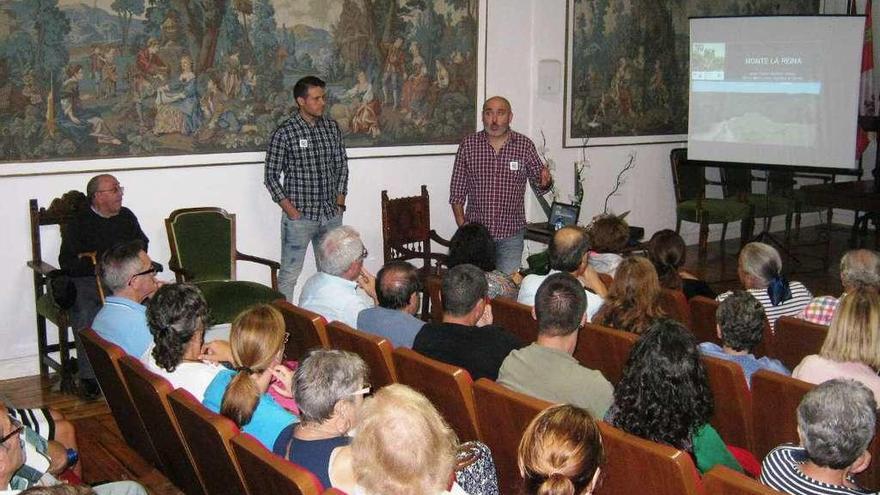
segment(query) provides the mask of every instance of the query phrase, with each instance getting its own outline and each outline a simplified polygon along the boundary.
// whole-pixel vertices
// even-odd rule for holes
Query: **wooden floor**
[[[0,381],[0,398],[18,407],[36,407],[49,406],[57,409],[75,424],[83,466],[83,479],[89,483],[104,481],[130,479],[139,481],[155,495],[181,494],[162,474],[127,447],[104,400],[85,402],[73,396],[55,391],[51,381],[37,376]],[[838,270],[839,257],[849,248],[849,228],[836,225],[831,232],[831,261],[826,269],[823,265],[824,245],[802,246],[797,244],[817,241],[818,228],[803,229],[799,240],[793,240],[792,256],[784,255],[784,269],[790,280],[800,280],[817,295],[830,294],[838,295],[841,291]],[[718,242],[710,243],[707,256],[703,259],[699,258],[696,246],[689,247],[686,268],[705,280],[718,292],[738,287],[736,255],[739,248],[739,239],[726,242],[724,255]]]

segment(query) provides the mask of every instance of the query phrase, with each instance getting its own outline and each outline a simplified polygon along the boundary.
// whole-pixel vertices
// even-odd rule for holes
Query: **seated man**
[[[579,330],[586,322],[584,311],[586,304],[586,297],[580,282],[568,273],[556,273],[546,278],[538,289],[532,314],[538,322],[539,332],[536,342],[522,349],[512,351],[504,361],[499,372],[498,383],[520,392],[555,403],[571,404],[586,409],[596,418],[602,418],[613,401],[613,387],[600,372],[583,367],[572,357],[578,338]]]
[[[364,331],[388,338],[394,347],[412,347],[413,340],[425,322],[414,316],[418,311],[420,304],[420,293],[422,289],[417,269],[406,261],[392,261],[385,265],[377,274],[375,288],[378,306],[362,310],[357,317],[357,328]]]
[[[607,294],[607,289],[596,272],[590,265],[588,261],[589,242],[586,233],[582,228],[571,226],[555,231],[548,248],[550,272],[546,275],[529,275],[524,278],[521,284],[517,300],[523,304],[534,306],[536,292],[547,277],[553,274],[561,272],[569,273],[579,280],[585,291],[587,300],[586,313],[588,323],[603,304],[603,299]]]
[[[880,256],[873,251],[866,249],[849,250],[841,259],[840,266],[840,278],[843,286],[844,294],[860,289],[872,290],[876,292],[880,289]],[[840,299],[827,295],[813,298],[810,302],[797,317],[816,324],[825,325],[830,325]]]
[[[711,342],[705,342],[698,345],[702,354],[735,362],[742,368],[746,379],[750,387],[752,375],[759,370],[764,369],[789,376],[791,372],[778,360],[767,357],[756,358],[752,353],[753,349],[759,345],[763,337],[763,332],[766,321],[764,309],[759,301],[746,291],[739,290],[731,293],[725,300],[720,303],[716,313],[717,331],[724,347]]]
[[[160,283],[155,279],[156,270],[139,241],[131,241],[110,248],[103,256],[98,268],[102,282],[112,295],[106,298],[105,303],[93,321],[92,328],[103,338],[121,347],[129,355],[140,358],[152,343],[152,337],[146,320],[146,308],[142,303],[158,289]]]
[[[776,490],[791,494],[860,494],[875,493],[858,486],[851,476],[868,469],[871,459],[868,447],[874,437],[877,406],[872,391],[855,380],[836,379],[822,383],[805,395],[797,410],[798,433],[801,445],[784,444],[771,451],[762,462],[761,481]]]
[[[319,314],[329,321],[339,321],[356,328],[359,311],[375,306],[375,279],[362,265],[368,254],[357,231],[348,226],[339,226],[327,232],[318,244],[316,255],[318,272],[309,278],[303,287],[299,301],[299,306]]]
[[[622,259],[621,253],[627,245],[629,238],[629,230],[628,225],[621,217],[610,214],[602,214],[593,219],[588,228],[588,235],[593,251],[590,255],[589,264],[599,273],[604,273],[613,277],[616,271],[617,266]]]
[[[94,177],[87,183],[86,192],[90,207],[84,209],[66,224],[63,232],[59,258],[60,267],[67,272],[76,288],[76,298],[70,310],[71,325],[77,332],[89,327],[101,306],[95,279],[95,267],[90,259],[78,257],[81,253],[96,252],[96,259],[100,260],[106,250],[115,245],[127,241],[140,240],[146,251],[148,244],[148,239],[141,229],[136,217],[129,209],[122,206],[124,189],[113,175],[103,174]],[[85,352],[77,338],[78,373],[80,380],[80,393],[87,398],[97,397],[99,390]]]
[[[464,264],[451,268],[443,278],[441,293],[444,309],[442,321],[425,324],[417,335],[413,344],[414,350],[428,357],[466,369],[474,380],[485,377],[495,380],[502,363],[511,351],[522,346],[517,338],[500,327],[492,325],[493,319],[491,308],[487,297],[488,287],[483,271],[474,265]]]

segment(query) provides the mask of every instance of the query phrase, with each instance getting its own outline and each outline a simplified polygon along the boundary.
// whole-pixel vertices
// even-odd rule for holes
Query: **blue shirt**
[[[296,416],[282,407],[267,393],[262,393],[249,423],[242,428],[243,431],[252,435],[268,449],[272,449],[281,431],[290,424],[299,421]],[[237,373],[230,370],[221,370],[205,391],[203,403],[206,407],[215,413],[219,413],[223,396],[230,382]]]
[[[140,358],[153,342],[152,336],[147,323],[145,306],[126,298],[115,296],[106,297],[104,305],[98,313],[92,323],[92,328],[103,338],[119,346],[128,354]]]
[[[706,355],[734,362],[740,365],[750,388],[752,375],[759,370],[764,369],[788,376],[792,373],[779,361],[765,356],[758,359],[753,354],[737,355],[728,354],[723,351],[723,348],[712,342],[706,342],[699,344],[699,351]]]
[[[425,322],[405,312],[376,306],[372,308],[365,309],[360,312],[357,319],[357,329],[387,338],[395,347],[402,347],[411,348],[416,335],[421,329]]]
[[[324,317],[328,322],[337,321],[343,322],[353,328],[357,326],[358,314],[364,309],[375,306],[372,299],[362,291],[358,289],[356,282],[322,272],[318,272],[309,278],[303,287],[299,301],[299,306],[310,311],[317,313]]]

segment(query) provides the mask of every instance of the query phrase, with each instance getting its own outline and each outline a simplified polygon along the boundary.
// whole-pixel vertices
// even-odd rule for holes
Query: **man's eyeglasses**
[[[371,386],[369,384],[365,384],[364,387],[356,391],[350,393],[349,396],[366,395],[370,394],[371,390]]]
[[[124,186],[118,185],[114,187],[109,189],[97,190],[96,193],[110,192],[115,194],[116,193],[124,193]]]
[[[0,444],[4,443],[22,432],[24,427],[19,421],[14,418],[10,417],[10,421],[12,425],[12,431],[0,438]]]
[[[365,246],[364,248],[363,246],[362,251],[360,258],[362,259],[366,259],[368,256],[368,251]]]
[[[130,285],[131,283],[136,277],[146,275],[155,275],[157,272],[155,266],[151,266],[150,268],[141,272],[135,274],[130,277],[128,284]]]

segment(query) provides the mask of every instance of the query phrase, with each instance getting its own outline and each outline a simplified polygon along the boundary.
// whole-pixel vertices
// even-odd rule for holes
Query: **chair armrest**
[[[97,267],[98,262],[97,261],[97,251],[90,251],[88,252],[82,252],[77,255],[79,259],[88,259],[92,262],[92,266]]]
[[[236,260],[240,260],[253,262],[265,265],[270,268],[271,286],[274,290],[278,291],[277,277],[277,273],[280,268],[280,263],[276,261],[271,260],[242,253],[236,250],[235,254]]]
[[[175,275],[177,283],[181,283],[189,279],[193,278],[193,274],[189,271],[185,269],[178,266],[176,260],[173,259],[169,261],[169,268]]]
[[[450,240],[448,240],[439,236],[436,231],[432,229],[429,233],[430,239],[445,247],[450,247]]]
[[[394,250],[403,255],[409,257],[417,258],[421,258],[425,257],[425,253],[421,252],[417,252],[400,246],[396,246]],[[443,253],[432,253],[427,257],[440,263],[445,264],[447,260],[448,256]]]
[[[28,261],[27,266],[31,268],[36,272],[42,275],[47,276],[51,272],[57,270],[57,268],[43,261],[38,262],[34,261]]]

